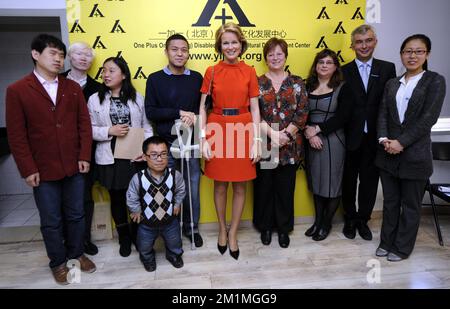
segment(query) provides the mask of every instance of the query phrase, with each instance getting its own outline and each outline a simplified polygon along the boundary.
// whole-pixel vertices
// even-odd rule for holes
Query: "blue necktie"
[[[360,67],[361,67],[361,77],[366,91],[367,91],[368,81],[369,79],[367,71],[368,65],[367,63],[362,63]]]
[[[367,93],[368,79],[369,79],[367,71],[368,64],[367,63],[363,63],[360,65],[361,69],[361,76],[364,86],[364,87]],[[365,121],[364,130],[365,133],[368,133],[367,121]]]

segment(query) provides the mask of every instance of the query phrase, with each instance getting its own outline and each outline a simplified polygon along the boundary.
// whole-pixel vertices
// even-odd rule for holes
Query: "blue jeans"
[[[82,174],[77,174],[70,177],[66,177],[57,181],[42,181],[39,186],[33,188],[34,197],[39,212],[41,224],[41,229],[47,253],[50,260],[49,267],[53,268],[62,264],[68,260],[80,257],[83,253],[84,248],[83,246],[85,231],[84,202],[84,178]],[[63,236],[64,225],[67,233],[66,237]]]
[[[166,257],[171,257],[180,256],[183,254],[182,243],[180,236],[180,229],[178,219],[177,221],[175,217],[170,224],[158,227],[151,227],[144,223],[139,224],[137,235],[137,243],[140,255],[141,261],[145,263],[155,260],[155,253],[153,249],[154,243],[158,236],[161,235],[164,239],[166,250]]]
[[[200,159],[196,158],[191,158],[189,161],[190,173],[190,179],[192,202],[193,217],[194,229],[194,233],[198,233],[198,226],[200,215],[200,196],[199,192],[200,178]],[[186,195],[183,201],[183,233],[186,235],[191,235],[191,229],[190,224],[191,220],[190,213],[189,190],[187,167],[186,161],[184,160],[183,172],[184,174],[183,176],[185,184],[186,191]],[[174,168],[181,172],[181,159],[174,159],[172,155],[169,151],[168,166],[170,168]],[[193,151],[191,155],[193,157]]]

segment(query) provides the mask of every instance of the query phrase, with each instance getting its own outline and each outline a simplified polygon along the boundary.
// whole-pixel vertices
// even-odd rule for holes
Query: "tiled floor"
[[[24,195],[4,195],[0,196],[0,227],[10,227],[33,226],[39,226],[40,220],[38,212],[33,196],[30,194],[26,194]]]

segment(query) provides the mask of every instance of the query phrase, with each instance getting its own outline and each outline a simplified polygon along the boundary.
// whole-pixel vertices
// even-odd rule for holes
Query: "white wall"
[[[0,0],[0,9],[44,9],[42,10],[51,9],[66,9],[66,0]]]
[[[401,63],[399,52],[401,44],[405,38],[413,34],[422,33],[430,37],[432,44],[432,51],[428,62],[430,70],[438,72],[446,78],[447,84],[447,93],[441,113],[442,118],[450,118],[450,92],[449,88],[450,78],[450,62],[448,59],[448,53],[450,50],[449,32],[450,26],[450,20],[449,16],[450,8],[450,0],[367,0],[367,18],[378,17],[380,21],[371,23],[377,31],[378,43],[375,53],[376,58],[387,60],[395,63],[398,76],[406,71]],[[431,182],[449,182],[450,168],[450,162],[438,161],[433,161],[434,172],[431,178]],[[450,142],[450,128],[449,121],[441,121],[441,126],[446,128],[447,132],[433,133],[432,140]],[[383,201],[381,187],[378,192],[376,209],[381,209],[380,204]],[[377,13],[379,7],[380,16],[375,16],[370,13]],[[428,195],[425,195],[424,202],[428,202]]]
[[[5,106],[4,102],[6,86],[24,76],[32,70],[33,66],[30,56],[30,52],[29,48],[32,38],[39,33],[49,33],[59,37],[67,44],[68,42],[68,35],[66,13],[66,0],[0,0],[0,60],[0,126],[5,127],[5,119],[4,114]],[[25,184],[18,171],[15,163],[11,155],[0,157],[0,194],[13,194],[32,193],[31,188]],[[29,16],[29,18],[24,18],[20,16]],[[12,18],[17,19],[18,20],[12,21]],[[53,20],[57,18],[56,24]],[[37,20],[32,17],[39,17]]]
[[[402,74],[405,71],[401,63],[400,58],[399,51],[401,44],[405,38],[413,34],[422,33],[430,37],[432,44],[432,51],[428,62],[430,70],[438,72],[446,78],[447,84],[450,83],[450,62],[448,59],[448,54],[450,50],[449,32],[450,28],[450,0],[377,0],[375,1],[367,0],[368,17],[375,4],[380,6],[380,23],[371,24],[376,28],[378,39],[378,44],[375,53],[376,58],[384,59],[395,63],[398,75]],[[450,95],[447,94],[441,114],[441,117],[450,117]]]

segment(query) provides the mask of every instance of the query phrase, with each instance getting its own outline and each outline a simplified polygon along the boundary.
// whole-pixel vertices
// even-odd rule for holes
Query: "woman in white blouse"
[[[377,129],[380,145],[375,162],[380,169],[384,200],[383,205],[383,219],[379,246],[376,251],[378,257],[387,256],[387,261],[400,261],[409,257],[414,247],[419,226],[421,203],[427,179],[432,175],[431,129],[438,119],[445,96],[445,80],[443,76],[428,70],[427,63],[431,49],[431,40],[423,34],[415,34],[405,39],[400,50],[401,60],[406,70],[405,74],[387,82],[382,102],[380,106]]]
[[[89,98],[88,104],[93,130],[93,139],[97,141],[95,153],[95,160],[98,167],[98,179],[101,184],[108,189],[111,200],[111,212],[119,235],[120,255],[125,257],[130,255],[132,242],[135,243],[137,228],[135,224],[128,225],[128,214],[126,202],[126,191],[135,170],[130,160],[113,158],[117,137],[125,136],[128,132],[130,127],[144,128],[145,139],[153,135],[152,128],[145,115],[144,98],[136,91],[131,82],[131,76],[129,68],[123,58],[112,57],[105,60],[103,67],[103,83],[100,90]]]

